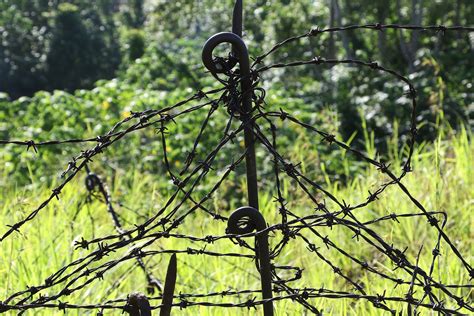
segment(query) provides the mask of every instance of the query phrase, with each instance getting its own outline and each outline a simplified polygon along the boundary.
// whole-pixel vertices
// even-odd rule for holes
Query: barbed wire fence
[[[412,82],[405,76],[376,62],[351,59],[327,59],[320,57],[307,60],[265,64],[266,58],[291,42],[328,33],[356,30],[380,32],[389,29],[434,32],[474,32],[474,27],[425,26],[368,24],[324,29],[316,28],[277,44],[266,53],[255,58],[247,74],[243,73],[242,53],[233,41],[234,52],[225,58],[212,57],[212,49],[229,38],[217,40],[208,50],[211,54],[211,73],[223,84],[222,88],[206,91],[198,91],[187,99],[167,107],[136,112],[119,122],[106,134],[91,138],[43,141],[0,140],[0,144],[14,144],[36,152],[43,147],[78,143],[91,144],[89,149],[82,151],[69,161],[61,182],[45,200],[20,221],[10,224],[0,237],[0,243],[12,238],[58,197],[68,184],[78,176],[85,175],[89,198],[104,202],[117,232],[89,240],[76,241],[75,248],[87,251],[85,255],[67,264],[50,275],[44,282],[10,294],[0,302],[0,312],[24,312],[37,309],[94,310],[101,314],[111,311],[124,311],[134,315],[151,315],[152,310],[169,310],[173,307],[181,309],[199,306],[230,308],[254,308],[265,305],[265,315],[273,315],[273,302],[291,300],[313,313],[322,315],[317,299],[366,300],[375,308],[394,314],[416,315],[423,309],[446,315],[474,313],[474,307],[467,297],[459,296],[459,289],[473,289],[473,284],[451,284],[434,276],[436,262],[441,255],[452,256],[469,279],[474,278],[474,269],[445,231],[447,214],[440,211],[428,211],[403,183],[402,179],[412,171],[412,158],[416,141],[417,94]],[[408,150],[400,173],[392,166],[338,140],[335,136],[301,120],[295,114],[284,111],[267,111],[265,104],[265,90],[259,86],[261,75],[270,69],[320,65],[350,64],[386,74],[403,83],[412,108],[410,136],[407,140]],[[175,188],[170,197],[152,216],[130,228],[124,228],[114,208],[114,202],[104,180],[90,170],[93,157],[107,154],[107,150],[132,134],[145,129],[155,129],[161,142],[166,171]],[[360,204],[350,205],[304,173],[296,162],[283,155],[278,147],[279,128],[277,122],[281,120],[317,136],[325,143],[351,153],[356,158],[379,170],[387,179]],[[150,257],[177,254],[181,264],[186,265],[186,256],[200,255],[254,261],[262,277],[262,287],[270,285],[270,297],[260,296],[262,289],[234,289],[209,293],[175,293],[166,290],[168,281],[164,283],[153,275],[145,260]],[[281,221],[260,227],[250,211],[234,215],[234,228],[230,223],[232,216],[226,217],[206,206],[226,180],[239,166],[244,165],[254,144],[272,157],[276,195],[275,200]],[[69,295],[88,288],[99,282],[113,269],[134,260],[146,276],[149,297],[137,295],[88,304],[66,302]],[[393,245],[373,228],[372,224],[383,222],[402,226],[400,219],[424,218],[436,234],[429,269],[423,269],[418,262],[419,255],[410,259],[405,250]],[[351,287],[352,291],[324,288],[292,287],[291,282],[305,278],[301,267],[295,266],[278,266],[279,257],[295,239],[306,245],[307,252]],[[171,167],[167,149],[169,141],[168,126],[180,117],[190,115],[201,110],[208,110],[183,167],[178,172]],[[363,243],[390,261],[403,277],[394,276],[355,256],[319,231],[324,227],[352,231],[356,243]],[[413,213],[393,213],[365,222],[361,220],[356,211],[371,205],[392,185],[413,203]],[[342,269],[322,251],[323,246],[333,253],[345,258],[377,278],[383,278],[388,286],[407,288],[404,296],[393,296],[382,293],[369,293],[361,283]],[[210,190],[203,197],[197,198],[196,189],[215,167],[218,154],[247,130],[254,140],[224,168]],[[227,231],[220,235],[195,236],[175,232],[199,210],[214,221],[229,222]],[[217,145],[206,153],[203,161],[195,161],[205,131],[209,129],[216,112],[226,109],[228,121]],[[289,206],[289,198],[282,189],[284,178],[289,180],[313,203],[314,211],[301,216]],[[164,238],[179,239],[201,245],[196,248],[151,250],[151,245]],[[242,252],[215,252],[206,250],[206,245],[230,239]],[[262,261],[263,235],[271,240],[267,263]],[[232,303],[210,301],[215,297],[240,299]],[[264,282],[263,267],[267,264],[272,278]],[[294,275],[286,279],[280,276],[281,271],[290,271]],[[325,199],[338,206],[332,209],[324,203]],[[242,106],[246,98],[250,101],[250,109]],[[110,254],[121,251],[120,256],[111,259]],[[255,244],[248,243],[249,238],[255,238]],[[126,276],[116,282],[127,282]],[[244,90],[245,80],[251,84]],[[242,301],[241,296],[252,297]]]

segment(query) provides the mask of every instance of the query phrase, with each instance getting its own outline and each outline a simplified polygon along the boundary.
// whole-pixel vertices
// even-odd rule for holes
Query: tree
[[[113,71],[118,66],[119,60],[109,59],[114,54],[112,45],[108,45],[104,31],[96,25],[101,23],[100,17],[95,12],[89,13],[88,19],[84,20],[78,7],[69,3],[64,3],[59,6],[54,19],[54,29],[52,34],[52,38],[47,58],[47,74],[49,81],[49,89],[56,89],[73,90],[79,88],[91,87],[96,80],[109,77],[113,75]]]

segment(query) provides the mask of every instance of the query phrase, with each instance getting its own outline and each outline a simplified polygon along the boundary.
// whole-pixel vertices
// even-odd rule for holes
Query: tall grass
[[[17,291],[24,290],[29,286],[44,284],[46,278],[61,267],[86,254],[87,250],[75,250],[74,241],[108,235],[113,232],[114,228],[104,205],[98,202],[85,203],[87,193],[82,179],[76,179],[62,191],[60,200],[52,203],[17,233],[0,244],[0,301]],[[472,219],[474,182],[472,163],[474,148],[471,132],[462,127],[458,132],[445,128],[434,142],[418,145],[413,157],[414,171],[403,180],[404,184],[427,209],[446,212],[449,217],[445,230],[471,263],[474,236]],[[200,255],[178,255],[178,276],[176,293],[203,293],[233,289],[259,289],[259,278],[253,261],[247,259],[211,258]],[[167,198],[158,187],[159,178],[131,171],[117,173],[114,179],[107,179],[113,199],[122,205],[115,205],[125,227],[132,227],[154,213]],[[400,223],[385,221],[370,226],[388,242],[401,249],[408,247],[407,254],[412,260],[422,248],[418,264],[426,270],[431,262],[431,253],[436,241],[436,232],[423,217],[414,219],[399,219]],[[146,292],[146,279],[133,261],[127,261],[105,274],[102,279],[62,300],[82,304],[103,302],[109,299],[124,298],[133,291]],[[301,239],[294,239],[274,264],[281,265],[295,265],[304,269],[302,279],[291,283],[292,287],[310,287],[352,291],[352,286],[333,273],[332,268],[309,252]],[[364,270],[332,249],[328,249],[313,234],[303,234],[320,248],[321,253],[346,274],[363,285],[367,293],[404,296],[408,289],[405,285],[397,287]],[[402,271],[394,270],[393,264],[373,248],[354,238],[352,232],[343,227],[318,228],[319,233],[356,257],[364,260],[377,269],[395,277],[407,278]],[[12,184],[0,197],[0,223],[11,224],[24,217],[49,194],[50,187],[16,187]],[[366,168],[340,182],[325,174],[323,181],[332,193],[352,205],[366,199],[368,191],[372,191],[384,180],[379,172],[372,168]],[[417,209],[397,187],[393,186],[383,193],[380,199],[366,208],[356,211],[356,215],[361,222],[393,213],[418,213]],[[327,315],[381,315],[368,301],[353,300],[310,299],[308,300]],[[441,252],[433,277],[445,283],[468,283],[469,279],[458,260],[451,255],[447,246],[442,243]],[[214,221],[204,214],[196,213],[185,221],[176,232],[200,236],[224,234],[226,223]],[[192,307],[174,313],[182,315],[247,315],[256,312],[245,309]],[[294,184],[286,178],[283,184],[284,193],[294,197],[289,206],[298,216],[314,213],[307,199],[293,191]],[[272,188],[263,189],[260,199],[261,210],[269,224],[277,223],[280,219]],[[185,249],[189,247],[201,249],[203,245],[175,239],[160,239],[147,249]],[[158,255],[145,260],[158,279],[164,280],[169,255]],[[275,302],[276,315],[304,315],[304,309],[294,301]],[[225,240],[206,245],[206,250],[220,252],[251,253]],[[218,196],[207,206],[227,216],[239,202],[233,200],[224,205]],[[398,141],[393,139],[388,142],[393,166],[400,165],[404,150],[397,147]],[[246,301],[254,296],[241,295],[233,298],[214,298],[204,299],[213,302]],[[28,311],[26,315],[63,315],[61,310],[40,310]],[[367,152],[374,154],[373,136],[366,133]],[[129,249],[124,249],[104,258],[102,262],[123,256]],[[94,314],[98,311],[68,311],[67,315]],[[462,296],[473,295],[469,290],[458,289],[456,294]],[[41,294],[52,295],[62,287],[54,287]],[[387,303],[391,307],[399,311],[406,306]],[[35,174],[30,172],[31,182],[36,183]],[[282,277],[289,277],[290,273],[280,272]],[[343,164],[347,175],[349,166]]]

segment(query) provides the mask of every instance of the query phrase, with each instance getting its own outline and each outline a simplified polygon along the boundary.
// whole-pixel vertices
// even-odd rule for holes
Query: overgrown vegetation
[[[166,99],[169,92],[183,91],[189,87],[194,89],[209,86],[209,81],[201,64],[199,52],[206,38],[217,32],[230,29],[231,0],[223,1],[102,0],[98,1],[20,1],[6,0],[0,3],[0,27],[2,39],[0,43],[0,91],[4,91],[3,99],[16,99],[22,96],[31,96],[38,90],[65,90],[77,96],[80,104],[82,92],[76,89],[101,87],[104,83],[94,84],[98,79],[109,79],[115,77],[120,88],[137,94],[161,92],[160,101]],[[443,111],[446,119],[454,127],[459,122],[472,123],[474,95],[472,91],[474,37],[468,33],[450,33],[387,31],[375,33],[352,31],[305,40],[284,49],[273,57],[273,61],[310,59],[316,56],[375,60],[385,66],[411,76],[417,85],[420,101],[419,121],[421,138],[427,139],[434,136],[433,124],[439,112]],[[332,0],[315,2],[311,0],[289,1],[266,1],[248,0],[246,4],[246,39],[252,56],[257,56],[277,42],[292,36],[304,33],[314,26],[325,27],[344,24],[385,23],[406,23],[432,25],[473,25],[474,5],[468,0],[423,3],[418,0],[385,2]],[[290,99],[299,104],[304,104],[316,111],[329,107],[337,110],[340,120],[339,129],[347,139],[356,130],[360,131],[361,122],[354,119],[359,111],[363,112],[368,125],[375,130],[377,140],[393,132],[392,119],[397,116],[402,123],[408,120],[400,85],[384,77],[374,80],[373,73],[350,67],[317,68],[303,67],[269,74],[264,83],[278,93],[282,101]],[[41,97],[37,96],[31,102],[35,105]],[[408,126],[399,126],[402,131]]]
[[[47,208],[17,236],[4,242],[0,260],[11,262],[0,267],[0,279],[4,280],[0,292],[2,298],[12,291],[43,282],[50,273],[84,254],[88,250],[75,250],[71,242],[106,235],[115,229],[103,202],[86,203],[87,192],[82,177],[75,180],[61,195],[61,199]],[[449,216],[446,233],[456,240],[460,251],[469,255],[474,239],[471,214],[473,210],[472,193],[474,186],[474,175],[471,168],[474,149],[470,132],[464,129],[457,132],[445,128],[435,142],[420,144],[414,156],[414,173],[405,179],[404,183],[410,190],[428,209],[446,212]],[[232,285],[259,289],[259,279],[254,270],[254,262],[240,259],[212,258],[195,255],[179,257],[177,291],[203,293],[233,289]],[[109,185],[115,206],[125,227],[129,228],[153,214],[167,198],[159,178],[133,170],[120,170],[112,177],[103,178]],[[146,280],[141,270],[132,261],[120,266],[90,290],[78,292],[67,298],[87,304],[105,301],[109,298],[124,297],[124,293],[144,291]],[[324,287],[350,291],[350,285],[338,280],[328,266],[307,258],[305,244],[297,242],[287,255],[279,259],[279,264],[297,265],[304,268],[302,281],[295,282],[293,286]],[[415,256],[421,245],[433,239],[436,234],[424,219],[414,220],[400,218],[404,225],[393,225],[389,222],[374,223],[371,227],[396,244],[410,242],[410,256]],[[32,206],[41,202],[50,187],[45,185],[24,187],[12,186],[2,194],[0,220],[5,223],[13,222],[28,214]],[[366,192],[372,190],[380,180],[380,173],[374,168],[360,169],[358,175],[344,185],[325,174],[326,186],[335,195],[348,197],[348,204],[366,198]],[[395,269],[386,257],[374,255],[370,248],[352,246],[356,243],[350,230],[320,228],[320,234],[327,235],[342,248],[349,249],[352,255],[368,260],[371,264],[393,277],[403,273]],[[358,215],[361,222],[390,214],[394,209],[398,213],[412,213],[413,207],[408,199],[401,197],[393,187],[369,209]],[[383,281],[345,259],[322,247],[321,250],[349,275],[363,284],[367,291],[381,293],[387,287]],[[363,301],[319,299],[314,303],[327,314],[348,315],[379,315],[370,305]],[[195,216],[192,221],[186,221],[177,233],[192,233],[197,236],[224,233],[226,224],[213,221],[207,216]],[[449,257],[441,256],[435,270],[436,277],[454,283],[467,283],[456,261]],[[273,200],[270,183],[261,196],[262,211],[270,224],[279,221],[278,204]],[[196,308],[178,311],[184,315],[248,315],[247,309]],[[174,239],[160,239],[150,250],[170,249],[185,250],[200,245]],[[275,303],[277,315],[299,315],[303,313],[300,305],[286,301]],[[220,194],[214,199],[212,209],[223,214],[239,205],[235,199],[226,200]],[[240,248],[227,240],[207,245],[206,250],[220,252],[240,252]],[[158,278],[164,279],[166,260],[162,261],[162,255],[146,260]],[[431,264],[431,249],[425,246],[420,257],[420,267],[425,268]],[[311,213],[313,209],[305,207],[309,202],[301,198],[292,207],[295,211]],[[403,296],[407,290],[407,286],[400,286],[389,291],[386,295]],[[63,312],[51,310],[35,310],[32,315],[49,315]],[[388,146],[394,154],[394,164],[400,163],[396,147]],[[40,184],[39,176],[30,173],[30,183]],[[457,295],[469,296],[469,289],[459,289]],[[291,183],[284,183],[285,188],[291,191]],[[294,145],[306,147],[306,141]],[[241,296],[242,302],[253,297]],[[121,254],[111,254],[110,260]],[[465,259],[473,260],[472,254]],[[367,148],[375,146],[369,142]],[[223,300],[218,296],[215,302]]]

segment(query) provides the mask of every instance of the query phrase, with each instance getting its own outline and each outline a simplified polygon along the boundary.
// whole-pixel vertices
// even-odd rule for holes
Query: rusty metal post
[[[247,182],[249,205],[258,210],[259,209],[258,200],[258,186],[255,149],[254,145],[255,139],[252,128],[251,120],[252,100],[252,80],[250,76],[250,64],[247,50],[245,58],[247,59],[244,71],[241,63],[240,68],[242,79],[241,87],[242,93],[242,109],[244,114],[242,118],[244,124],[246,124],[244,132],[245,144],[247,149],[246,156],[246,162]],[[233,23],[232,32],[242,38],[243,24],[243,0],[237,0],[234,7],[233,16]],[[234,52],[236,49],[235,44],[233,48]]]
[[[244,133],[246,152],[246,166],[248,194],[249,205],[258,210],[258,188],[256,162],[255,150],[254,146],[255,138],[253,134],[251,118],[252,102],[252,79],[250,75],[250,62],[247,48],[241,37],[242,33],[242,0],[237,0],[234,9],[233,32],[222,32],[214,35],[208,39],[203,48],[202,57],[203,63],[206,67],[214,75],[227,71],[222,65],[215,63],[212,52],[219,44],[228,43],[232,44],[233,50],[233,54],[238,60],[240,68],[242,100],[242,116],[241,118],[244,123]]]
[[[219,63],[213,57],[213,51],[219,44],[226,43],[232,44],[232,57],[237,59],[240,68],[241,90],[242,101],[241,102],[241,119],[244,125],[244,135],[246,151],[246,165],[247,187],[248,200],[249,206],[240,208],[233,213],[229,219],[227,232],[237,234],[252,232],[255,229],[259,231],[266,229],[266,223],[262,215],[259,211],[257,171],[255,149],[255,137],[253,132],[252,111],[252,101],[253,91],[249,56],[247,48],[242,38],[243,22],[243,0],[237,0],[234,7],[232,32],[223,32],[214,35],[207,40],[203,48],[202,55],[203,65],[217,78],[217,74],[226,72],[235,65],[232,60],[225,64]],[[268,240],[268,233],[262,233],[257,236],[256,241],[256,250],[259,263],[258,269],[261,276],[262,292],[263,299],[268,300],[264,305],[264,316],[273,316],[272,291],[272,279]],[[243,229],[237,222],[245,219],[249,220]]]
[[[162,306],[160,312],[160,316],[170,316],[171,314],[172,304],[173,300],[177,274],[177,261],[176,254],[173,254],[170,259],[166,275],[164,291],[163,290]]]

